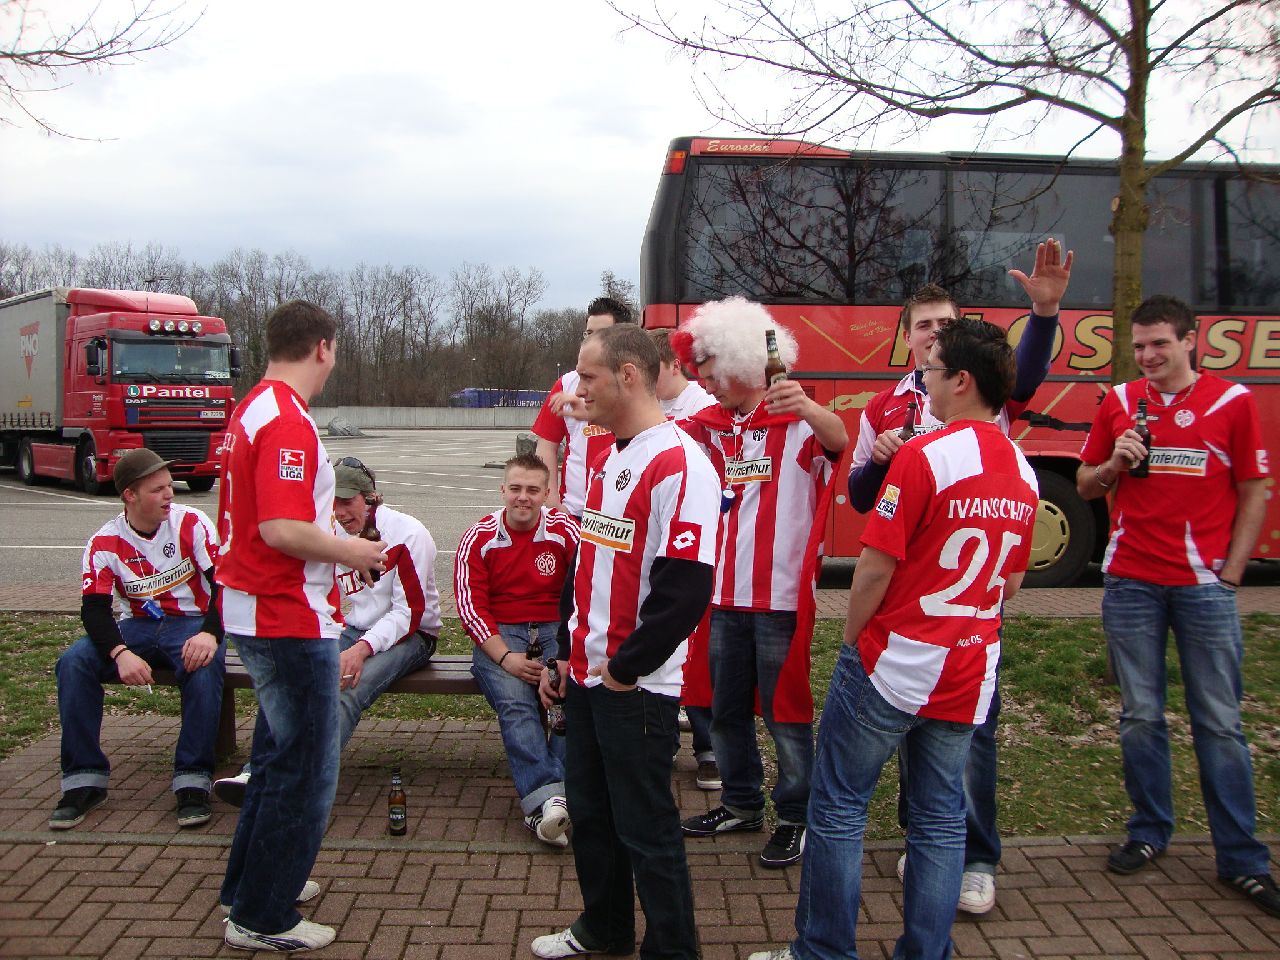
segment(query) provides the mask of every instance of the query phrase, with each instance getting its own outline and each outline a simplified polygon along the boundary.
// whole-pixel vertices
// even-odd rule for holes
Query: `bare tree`
[[[977,122],[984,141],[1015,128],[1024,131],[1068,113],[1082,119],[1092,128],[1082,138],[1061,148],[1068,158],[1097,133],[1110,132],[1118,142],[1119,187],[1110,226],[1115,239],[1113,286],[1115,342],[1127,341],[1129,317],[1141,299],[1142,238],[1149,219],[1148,189],[1153,179],[1210,147],[1231,157],[1248,144],[1248,119],[1280,104],[1280,3],[1265,0],[1028,0],[1015,5],[992,0],[860,0],[838,5],[782,0],[719,0],[720,13],[699,17],[686,28],[682,14],[658,7],[643,16],[612,5],[630,23],[725,71],[754,66],[793,93],[780,114],[735,101],[736,87],[707,71],[699,92],[710,111],[740,128],[768,136],[795,135],[866,142],[880,132],[915,133],[943,117],[967,117]],[[1170,157],[1148,160],[1149,105],[1156,100],[1181,105],[1179,137]],[[1117,381],[1135,376],[1132,356],[1117,350],[1112,375]]]
[[[71,74],[91,72],[140,60],[144,55],[169,46],[185,35],[199,18],[187,21],[176,16],[184,4],[162,5],[152,0],[132,0],[123,14],[113,19],[104,14],[101,4],[95,4],[86,12],[68,18],[45,12],[54,8],[54,4],[35,6],[28,0],[0,0],[0,125],[16,125],[24,119],[48,133],[63,136],[69,135],[51,125],[32,104],[33,96],[65,87]]]

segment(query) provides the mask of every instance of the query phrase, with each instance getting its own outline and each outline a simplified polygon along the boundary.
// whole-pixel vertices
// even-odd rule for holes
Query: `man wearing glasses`
[[[345,747],[362,715],[389,686],[403,676],[424,666],[433,654],[441,628],[440,603],[433,570],[436,548],[430,533],[419,520],[386,506],[376,487],[374,474],[356,457],[343,457],[334,463],[335,482],[334,515],[346,536],[386,542],[387,570],[369,587],[355,570],[338,564],[337,577],[343,598],[351,604],[340,639],[339,751]],[[220,779],[214,785],[215,794],[224,802],[241,806],[251,773],[249,764],[237,776]]]
[[[550,494],[547,507],[562,509],[577,518],[581,518],[589,477],[588,467],[610,448],[615,437],[605,426],[588,423],[582,415],[582,404],[576,393],[580,379],[575,369],[557,379],[531,429],[537,437],[536,454],[545,463],[550,474]],[[619,324],[636,322],[628,305],[610,297],[601,297],[589,303],[583,336],[584,342],[598,331]],[[563,472],[559,471],[559,450],[565,445]]]
[[[875,396],[864,408],[848,480],[850,503],[860,514],[869,512],[877,500],[893,458],[905,441],[900,435],[911,403],[915,405],[914,431],[929,432],[943,427],[933,411],[922,373],[939,330],[961,315],[957,304],[943,288],[931,283],[914,292],[904,305],[900,316],[901,334],[916,367],[894,387]],[[988,912],[995,904],[995,872],[1002,853],[996,822],[997,747],[995,737],[1000,705],[998,687],[985,723],[975,732],[965,781],[967,838],[966,866],[959,909],[976,915]],[[1038,245],[1032,276],[1010,269],[1009,276],[1021,285],[1032,300],[1027,327],[1016,349],[1016,379],[1010,396],[997,413],[996,423],[1007,433],[1012,422],[1021,414],[1048,373],[1058,322],[1059,305],[1069,280],[1074,253],[1067,252],[1064,259],[1060,243],[1051,239]],[[906,828],[905,792],[899,791],[899,822]],[[897,865],[900,880],[906,867],[904,854]]]
[[[1007,400],[1015,379],[1013,352],[1000,328],[979,320],[956,319],[940,330],[922,371],[941,429],[909,440],[893,459],[882,492],[862,537],[863,548],[851,585],[844,639],[822,713],[809,809],[809,835],[795,916],[796,938],[783,949],[751,955],[751,960],[814,960],[819,957],[854,956],[867,809],[885,763],[905,743],[906,787],[913,815],[907,838],[909,854],[904,893],[904,929],[893,956],[937,958],[951,956],[950,934],[966,865],[964,774],[973,731],[986,717],[995,692],[1002,604],[1019,589],[1028,560],[1038,500],[1037,479],[1025,457],[993,421]]]

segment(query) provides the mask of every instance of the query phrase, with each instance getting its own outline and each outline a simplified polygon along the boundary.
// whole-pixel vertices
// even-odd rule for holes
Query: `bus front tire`
[[[1069,586],[1079,578],[1093,556],[1096,540],[1096,522],[1091,507],[1078,494],[1074,482],[1051,470],[1037,469],[1040,499],[1036,515],[1034,536],[1028,569],[1023,583],[1023,587],[1052,587]]]

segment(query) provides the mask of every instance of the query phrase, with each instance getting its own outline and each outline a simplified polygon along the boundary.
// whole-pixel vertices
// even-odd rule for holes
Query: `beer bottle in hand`
[[[904,441],[909,440],[916,432],[917,410],[917,402],[913,399],[908,402],[905,422],[899,433],[899,438]]]
[[[369,521],[359,535],[360,538],[373,542],[381,541],[381,537],[379,532],[375,525],[371,513]],[[368,570],[372,582],[376,583],[380,580],[381,572],[375,569]]]
[[[767,358],[765,371],[766,387],[788,378],[788,372],[780,356],[775,331],[769,328],[765,331]]]
[[[400,766],[393,767],[391,786],[388,798],[388,833],[393,836],[404,836],[407,831],[407,797],[403,787]]]
[[[560,686],[560,674],[557,662],[554,658],[549,658],[546,663],[548,681],[553,692],[551,705],[547,712],[549,733],[553,735],[561,736],[565,735],[566,725],[563,707],[563,698],[554,693]]]
[[[1146,398],[1140,398],[1138,402],[1138,407],[1136,416],[1135,431],[1139,435],[1146,451],[1142,460],[1130,469],[1129,476],[1136,478],[1145,478],[1149,476],[1152,440],[1151,433],[1148,425],[1147,404]]]
[[[530,660],[536,660],[541,661],[544,653],[544,648],[537,634],[536,626],[530,622],[529,627],[529,642],[526,651],[526,657]]]

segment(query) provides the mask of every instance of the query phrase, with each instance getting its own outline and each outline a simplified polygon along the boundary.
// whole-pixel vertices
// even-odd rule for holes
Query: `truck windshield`
[[[114,340],[112,346],[112,379],[117,382],[154,382],[203,383],[215,381],[230,381],[229,348],[227,344],[204,341],[155,339],[142,340]]]

